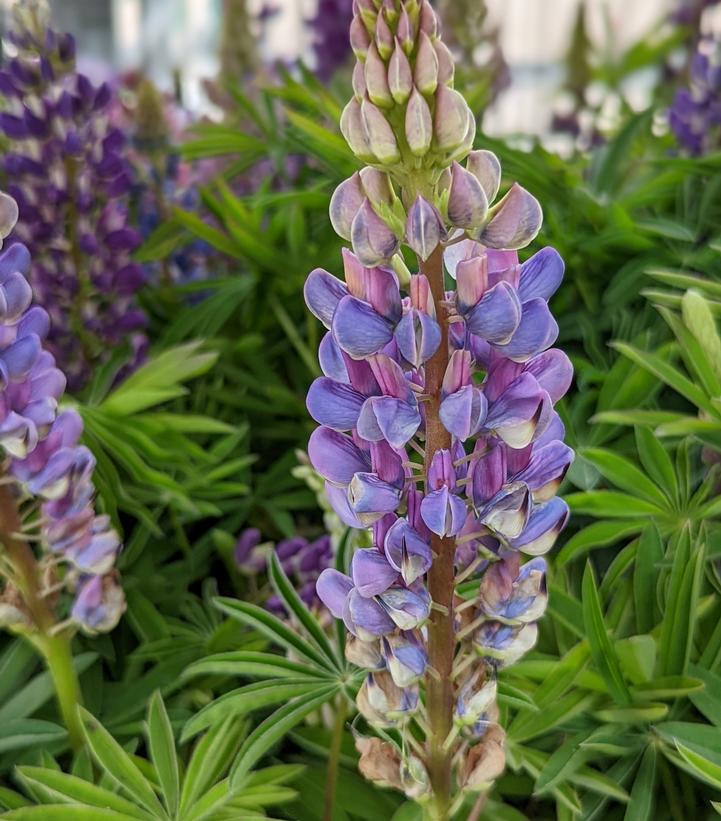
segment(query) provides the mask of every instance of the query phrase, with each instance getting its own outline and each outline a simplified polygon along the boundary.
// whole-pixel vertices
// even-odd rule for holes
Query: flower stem
[[[451,752],[443,746],[452,729],[453,703],[452,671],[455,645],[453,604],[455,543],[453,539],[433,535],[431,547],[436,557],[428,574],[428,589],[434,603],[441,606],[432,609],[428,632],[429,665],[439,673],[438,677],[426,675],[426,704],[431,733],[428,745],[427,763],[432,787],[435,817],[441,821],[447,820],[451,791]],[[440,305],[445,299],[442,249],[439,245],[420,270],[428,279],[438,314],[437,318],[441,329],[441,342],[437,351],[426,364],[426,389],[429,399],[425,406],[426,416],[425,466],[427,474],[436,451],[451,448],[451,437],[439,418],[442,382],[448,363],[448,324],[445,309]]]
[[[337,709],[329,753],[324,801],[324,810],[323,821],[332,821],[338,775],[339,764],[346,712],[346,702],[345,697],[341,695]]]
[[[27,638],[43,656],[53,681],[60,711],[68,733],[71,746],[76,750],[83,745],[83,734],[76,708],[81,700],[79,684],[73,665],[68,634],[51,635],[56,621],[50,603],[42,594],[39,570],[34,554],[27,542],[19,536],[22,529],[22,522],[18,509],[13,486],[9,484],[0,484],[0,543],[13,568],[14,578],[32,623]]]
[[[63,721],[68,732],[69,740],[72,748],[75,752],[82,748],[84,741],[83,729],[77,709],[82,700],[78,679],[73,664],[70,639],[66,633],[54,636],[45,636],[40,644],[46,663],[54,684],[55,692]]]

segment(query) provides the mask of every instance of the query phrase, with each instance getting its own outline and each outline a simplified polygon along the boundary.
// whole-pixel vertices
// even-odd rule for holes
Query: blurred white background
[[[171,88],[174,71],[180,78],[186,105],[201,112],[207,104],[202,89],[202,79],[212,77],[217,70],[217,48],[220,26],[222,0],[50,0],[58,27],[76,34],[84,70],[96,77],[115,71],[141,67],[160,87]],[[516,133],[541,134],[547,129],[554,101],[563,78],[562,63],[580,0],[487,0],[490,20],[501,25],[501,44],[512,71],[512,87],[486,115],[483,128],[491,134]],[[672,8],[675,0],[586,0],[590,38],[601,47],[619,52],[646,33]],[[304,23],[314,12],[316,0],[271,0],[280,11],[266,23],[260,43],[264,58],[290,60],[309,56],[310,38]],[[635,87],[628,90],[632,104],[636,94],[640,108],[644,103],[644,76],[634,79]],[[259,10],[266,0],[248,0],[251,10]]]

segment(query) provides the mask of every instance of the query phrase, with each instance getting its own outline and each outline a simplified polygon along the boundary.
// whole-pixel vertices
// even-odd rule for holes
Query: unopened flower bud
[[[355,16],[351,22],[350,31],[350,43],[353,51],[358,60],[365,60],[366,55],[371,42],[369,34],[364,24],[359,16]]]
[[[406,242],[420,258],[422,261],[426,261],[437,247],[446,234],[445,228],[438,210],[419,194],[408,212],[406,224]]]
[[[377,14],[376,6],[374,5],[373,0],[356,0],[355,7],[356,17],[359,17],[367,31],[371,35],[373,34],[376,26]]]
[[[415,63],[414,76],[414,83],[421,93],[427,96],[433,95],[438,85],[439,70],[438,57],[429,36],[425,32],[421,31],[419,38],[419,45]]]
[[[399,161],[400,155],[395,136],[389,123],[378,107],[366,98],[361,105],[361,117],[367,142],[375,158],[382,164],[392,164]]]
[[[428,104],[418,90],[414,88],[407,106],[405,120],[405,135],[411,152],[416,156],[421,157],[425,155],[430,148],[433,135],[433,126],[431,114]]]
[[[459,783],[461,787],[468,790],[480,792],[489,789],[492,784],[503,772],[505,768],[505,733],[499,725],[493,725],[488,730],[480,743],[470,748],[465,757],[459,775]]]
[[[474,150],[468,155],[466,167],[479,181],[486,195],[489,204],[493,202],[498,192],[501,180],[501,168],[500,163],[497,158],[492,152],[485,150]]]
[[[388,70],[388,85],[392,96],[396,103],[400,105],[404,104],[408,99],[413,88],[413,79],[411,66],[407,56],[404,51],[399,40],[396,39],[393,53],[390,59]]]
[[[390,178],[387,173],[371,167],[365,167],[360,172],[360,178],[365,195],[373,205],[386,205],[390,206],[395,202],[396,198]]]
[[[368,97],[376,106],[388,107],[392,105],[393,99],[388,85],[387,72],[386,66],[377,49],[375,43],[372,43],[368,51],[366,59],[364,76]]]
[[[411,56],[414,46],[415,35],[413,25],[405,5],[401,11],[397,28],[396,35],[400,43],[401,47],[407,56]]]
[[[353,97],[346,106],[341,116],[340,125],[341,131],[353,153],[364,161],[374,161],[374,156],[369,144],[361,115],[361,103]]]
[[[352,75],[352,85],[355,97],[359,103],[363,100],[367,92],[365,77],[365,65],[359,60],[355,63]]]
[[[480,183],[476,177],[456,162],[454,162],[452,168],[452,179],[448,204],[448,217],[452,225],[465,229],[476,229],[482,226],[488,210],[488,201],[485,193]]]
[[[455,68],[453,57],[449,49],[441,39],[437,39],[433,43],[438,62],[438,82],[452,87],[454,78]]]
[[[348,242],[351,238],[351,227],[354,219],[364,202],[365,196],[360,174],[356,172],[353,176],[341,183],[336,189],[331,199],[329,212],[332,225],[337,234]]]
[[[393,51],[394,43],[394,38],[390,28],[386,20],[386,14],[382,12],[378,14],[375,31],[375,40],[379,54],[383,60],[388,60]]]
[[[438,150],[443,151],[453,151],[463,144],[468,132],[469,122],[469,108],[463,96],[456,91],[444,85],[440,85],[437,90],[435,112],[434,127],[435,143]]]
[[[420,8],[420,30],[429,37],[437,37],[439,33],[439,25],[437,15],[427,0],[422,0]]]
[[[497,249],[516,250],[525,247],[538,235],[542,222],[542,209],[537,199],[519,185],[515,183],[499,203],[489,211],[490,220],[477,238],[486,246]]]
[[[351,236],[354,252],[365,267],[373,267],[389,260],[396,252],[399,246],[398,239],[385,222],[376,213],[372,207],[370,201],[366,199],[354,219],[351,228]]]

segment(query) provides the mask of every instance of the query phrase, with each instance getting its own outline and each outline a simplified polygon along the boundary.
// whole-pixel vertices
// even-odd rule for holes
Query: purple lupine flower
[[[669,114],[669,123],[680,145],[692,155],[700,155],[718,148],[721,135],[721,40],[713,36],[703,36],[698,42],[695,53],[691,59],[688,87],[677,90]]]
[[[234,560],[238,568],[246,575],[254,576],[266,569],[270,550],[274,550],[284,571],[294,585],[300,597],[309,608],[316,608],[320,602],[316,587],[319,576],[333,562],[333,549],[331,537],[325,534],[310,543],[306,538],[298,536],[280,541],[274,548],[268,543],[261,544],[262,535],[257,528],[248,528],[239,535],[234,551]],[[279,616],[287,616],[282,601],[274,595],[268,598],[265,603],[267,609]]]
[[[487,150],[472,150],[477,124],[463,97],[453,89],[453,63],[440,38],[437,18],[428,0],[355,0],[350,39],[358,60],[353,78],[354,96],[343,112],[340,128],[356,157],[370,165],[339,186],[331,201],[331,222],[353,249],[343,251],[344,281],[319,268],[310,273],[305,288],[306,305],[328,330],[319,348],[322,374],[310,388],[306,406],[319,425],[307,445],[310,462],[324,480],[329,503],[348,526],[370,531],[372,546],[356,549],[346,574],[327,567],[318,577],[317,596],[349,630],[347,659],[370,671],[356,699],[359,711],[371,726],[397,729],[402,738],[419,713],[416,741],[425,735],[428,767],[406,749],[397,750],[398,771],[382,781],[398,785],[413,799],[426,798],[452,781],[468,790],[484,789],[503,769],[503,737],[496,700],[497,675],[534,646],[547,600],[544,558],[568,519],[568,505],[554,496],[573,458],[555,405],[569,388],[573,373],[568,357],[553,346],[559,330],[547,303],[561,283],[565,267],[556,250],[545,248],[521,262],[517,253],[539,233],[543,215],[537,199],[515,183],[496,203],[501,181],[500,161]],[[420,272],[410,273],[399,249],[404,242],[418,257]],[[364,744],[364,772],[369,772],[370,747]]]
[[[74,598],[68,616],[73,623],[89,633],[113,629],[125,609],[125,601],[117,572],[113,566],[120,548],[119,536],[111,527],[109,517],[95,514],[92,477],[95,461],[89,450],[78,444],[83,422],[75,411],[56,412],[67,381],[52,354],[43,348],[50,326],[48,315],[39,306],[29,307],[32,294],[26,279],[31,265],[30,255],[24,245],[12,244],[0,254],[0,447],[4,453],[5,474],[15,480],[23,494],[34,500],[40,526],[40,541],[47,554],[38,558],[40,565],[49,561],[59,565],[55,571]]]
[[[347,0],[319,0],[315,15],[308,21],[312,34],[312,45],[316,63],[315,72],[321,80],[326,81],[333,75],[336,70],[348,62],[351,56],[351,50],[347,35],[348,29],[352,19],[352,3]]]
[[[20,213],[14,236],[30,249],[33,260],[29,276],[36,297],[46,307],[52,320],[47,342],[48,350],[62,362],[72,390],[80,389],[90,376],[90,364],[106,360],[113,349],[126,344],[129,360],[137,362],[145,352],[144,315],[136,306],[133,295],[144,282],[143,270],[130,258],[141,237],[128,223],[127,195],[131,184],[130,168],[125,157],[123,134],[108,122],[112,94],[107,84],[96,88],[85,76],[75,71],[72,37],[55,33],[49,26],[47,16],[39,5],[20,3],[11,36],[19,55],[6,62],[0,76],[3,99],[0,127],[9,143],[2,163],[10,180],[8,190],[18,203]]]

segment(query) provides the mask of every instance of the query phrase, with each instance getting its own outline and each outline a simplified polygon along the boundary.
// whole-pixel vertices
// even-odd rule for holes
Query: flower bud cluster
[[[0,90],[3,98],[0,129],[9,144],[2,163],[10,180],[9,191],[19,204],[20,217],[15,236],[29,247],[34,257],[29,279],[38,298],[47,308],[53,321],[47,342],[49,350],[65,364],[71,390],[80,389],[90,376],[90,364],[107,358],[113,348],[126,342],[135,357],[144,349],[144,315],[134,303],[134,295],[145,279],[142,268],[130,258],[141,237],[128,224],[127,197],[132,179],[125,155],[123,134],[108,122],[112,93],[107,83],[97,88],[83,75],[75,72],[73,37],[57,34],[49,27],[49,14],[45,3],[23,0],[16,6],[15,24],[8,37],[17,52],[0,73]]]
[[[25,246],[15,243],[0,253],[0,447],[4,456],[3,465],[5,475],[15,480],[17,501],[23,504],[29,530],[39,529],[40,542],[46,553],[38,559],[49,576],[73,594],[69,618],[87,632],[107,631],[116,624],[124,609],[124,598],[113,566],[120,547],[119,539],[107,516],[95,514],[92,477],[95,461],[89,450],[78,444],[83,422],[75,411],[56,411],[66,383],[65,375],[57,367],[53,355],[43,347],[50,325],[48,314],[38,306],[31,307],[32,291],[26,277],[31,265],[30,255]],[[8,235],[17,216],[17,207],[12,199],[1,194],[2,235]]]

